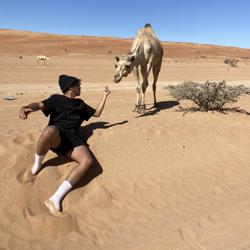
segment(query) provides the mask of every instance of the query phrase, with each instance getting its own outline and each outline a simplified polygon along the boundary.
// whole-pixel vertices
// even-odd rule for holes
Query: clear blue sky
[[[134,37],[138,29],[146,23],[151,23],[160,40],[165,41],[190,42],[221,45],[234,46],[246,48],[250,48],[250,0],[151,0],[76,0],[31,0],[1,0],[0,7],[0,28],[4,28],[61,34],[85,35],[108,36],[127,38]]]

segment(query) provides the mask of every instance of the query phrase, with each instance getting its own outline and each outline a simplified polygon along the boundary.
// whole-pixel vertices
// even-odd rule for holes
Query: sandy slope
[[[77,36],[61,35],[57,35],[45,33],[38,33],[23,31],[0,29],[0,55],[37,55],[41,54],[52,55],[70,55],[74,54],[79,55],[79,54],[86,55],[114,55],[126,53],[128,52],[132,43],[132,39],[122,39],[110,37]],[[206,44],[200,44],[173,42],[169,42],[161,41],[164,49],[165,56],[169,58],[196,58],[219,57],[233,57],[245,59],[250,59],[250,49],[244,49],[236,47],[231,47],[217,46]],[[135,36],[137,31],[135,30]]]
[[[201,81],[210,80],[226,80],[232,84],[242,84],[250,85],[249,61],[243,58],[239,63],[239,67],[233,68],[224,64],[222,58],[164,59],[163,66],[158,85],[158,97],[159,105],[157,109],[152,108],[152,92],[149,87],[146,98],[147,112],[142,116],[131,112],[135,99],[134,81],[132,75],[118,85],[111,83],[114,65],[113,55],[55,55],[47,65],[36,64],[34,55],[19,58],[6,54],[0,57],[0,164],[0,249],[101,249],[106,250],[129,249],[133,250],[198,249],[250,249],[250,173],[249,169],[250,127],[249,115],[230,112],[226,114],[193,112],[185,115],[177,110],[179,104],[172,99],[163,87],[168,84],[189,80]],[[41,112],[34,113],[25,121],[18,119],[18,111],[21,105],[46,98],[53,93],[59,92],[56,79],[60,73],[72,74],[85,79],[81,98],[94,107],[102,96],[102,91],[107,83],[112,91],[102,116],[98,119],[94,118],[83,124],[82,130],[96,160],[94,165],[77,187],[63,200],[63,207],[66,213],[63,218],[56,218],[49,214],[44,204],[45,199],[51,195],[75,164],[64,159],[59,159],[52,151],[46,156],[43,169],[35,179],[28,176],[26,171],[32,165],[36,141],[47,120]],[[235,105],[250,112],[250,96],[244,96]],[[1,98],[7,95],[14,95],[17,99],[10,102]],[[190,102],[182,102],[182,106],[192,106]]]
[[[156,110],[150,109],[152,98],[149,92],[147,113],[141,117],[131,112],[134,92],[125,90],[113,91],[102,118],[92,118],[83,128],[96,161],[91,171],[73,192],[62,202],[67,215],[59,219],[49,215],[43,202],[56,188],[58,184],[76,163],[60,161],[52,151],[46,156],[45,166],[33,183],[23,184],[24,173],[32,164],[35,142],[41,130],[46,124],[46,118],[40,113],[33,114],[28,121],[22,121],[17,118],[17,109],[22,103],[26,103],[31,99],[42,99],[47,94],[39,94],[21,97],[12,102],[1,101],[1,142],[0,146],[1,162],[0,186],[1,192],[1,222],[0,231],[1,247],[8,249],[94,249],[98,248],[105,249],[246,249],[250,246],[249,205],[249,155],[248,150],[250,143],[247,136],[250,131],[250,123],[247,115],[231,113],[226,115],[214,113],[192,113],[185,115],[175,111],[177,107],[164,90],[159,91],[160,107]],[[93,107],[101,94],[99,91],[82,94]],[[245,97],[240,102],[242,108],[250,109],[249,98]]]

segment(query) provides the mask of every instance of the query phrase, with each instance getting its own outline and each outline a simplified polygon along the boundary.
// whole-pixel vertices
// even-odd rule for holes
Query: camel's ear
[[[118,56],[115,57],[117,61],[118,63],[120,59]]]

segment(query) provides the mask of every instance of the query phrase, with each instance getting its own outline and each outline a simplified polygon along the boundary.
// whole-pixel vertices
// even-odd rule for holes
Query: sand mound
[[[131,102],[134,92],[113,92],[102,118],[98,120],[92,118],[83,128],[86,138],[97,161],[81,182],[63,201],[64,216],[58,218],[49,214],[44,202],[55,190],[59,184],[76,163],[59,158],[51,151],[46,156],[42,170],[35,178],[31,178],[29,170],[33,162],[35,143],[46,120],[41,114],[33,114],[38,126],[32,128],[32,119],[25,121],[25,132],[23,132],[17,117],[8,117],[15,122],[3,129],[6,133],[15,127],[17,134],[2,135],[0,146],[1,163],[0,182],[1,202],[0,233],[1,247],[8,249],[150,249],[246,249],[250,245],[249,230],[249,219],[250,190],[248,186],[250,175],[248,170],[250,157],[248,150],[250,144],[248,137],[250,130],[248,115],[231,113],[226,115],[217,113],[190,113],[186,115],[175,111],[177,107],[164,90],[159,91],[160,105],[156,110],[151,108],[151,92],[148,96],[148,109],[145,115],[141,116],[131,112]],[[240,102],[244,108],[249,108],[249,97],[244,97]],[[88,98],[94,98],[97,92],[88,92]]]

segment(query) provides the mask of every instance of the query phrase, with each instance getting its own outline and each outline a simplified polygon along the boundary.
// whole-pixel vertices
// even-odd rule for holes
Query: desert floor
[[[223,63],[223,58],[177,59],[164,59],[158,83],[157,94],[159,105],[156,109],[152,107],[153,99],[150,83],[146,96],[147,112],[143,115],[132,112],[135,101],[135,81],[132,74],[117,85],[112,82],[115,61],[114,56],[93,56],[87,55],[53,56],[45,66],[41,63],[37,64],[35,56],[7,56],[0,56],[0,194],[0,249],[77,249],[130,250],[207,249],[250,249],[250,116],[250,96],[244,96],[230,107],[239,107],[247,112],[228,112],[224,114],[216,112],[191,112],[184,114],[178,111],[179,104],[190,108],[192,103],[186,101],[179,103],[171,98],[164,86],[188,80],[200,82],[226,80],[228,84],[244,84],[250,87],[250,60],[240,60],[237,67],[231,67]],[[63,201],[64,216],[60,219],[49,214],[44,202],[57,188],[67,174],[77,164],[58,157],[53,152],[49,152],[45,159],[43,168],[36,178],[27,182],[27,171],[33,165],[36,141],[48,121],[41,111],[31,114],[27,120],[17,118],[20,106],[45,99],[54,93],[60,93],[57,82],[59,74],[70,74],[81,78],[83,82],[81,98],[93,107],[97,105],[103,94],[104,87],[108,85],[112,92],[107,101],[106,106],[100,118],[93,118],[82,124],[83,133],[95,158],[95,163],[80,183]],[[2,98],[14,95],[15,100],[9,101]]]

